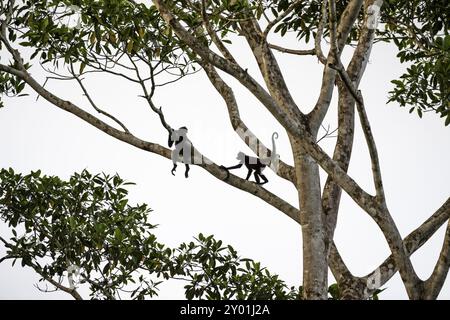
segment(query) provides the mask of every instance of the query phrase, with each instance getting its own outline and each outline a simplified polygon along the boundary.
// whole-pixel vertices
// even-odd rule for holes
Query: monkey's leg
[[[269,182],[268,181],[268,180],[264,174],[260,173],[260,176],[263,180],[262,184],[261,182],[260,184],[262,185]]]
[[[246,180],[250,180],[249,179],[251,175],[253,170],[249,169],[248,172],[246,179]]]
[[[257,172],[259,171],[255,171],[254,174],[255,180],[257,184],[262,184],[260,183],[260,179],[259,177],[260,173]]]
[[[188,173],[190,169],[189,165],[187,164],[185,164],[186,169],[185,172],[185,177],[188,178]]]
[[[171,172],[173,176],[174,175],[175,177],[175,173],[177,166],[177,162],[180,161],[180,152],[182,152],[182,147],[181,149],[180,144],[179,144],[177,145],[176,145],[174,150],[172,150],[171,157],[171,159],[173,163],[173,168]]]
[[[172,175],[176,176],[175,175],[175,173],[177,166],[177,165],[174,161],[173,165],[174,163],[173,169],[171,171]]]

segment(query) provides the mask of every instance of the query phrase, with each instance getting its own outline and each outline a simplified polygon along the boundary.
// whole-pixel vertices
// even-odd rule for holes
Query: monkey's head
[[[179,128],[179,132],[183,134],[186,134],[188,131],[187,127],[184,126]]]
[[[238,152],[236,159],[241,160],[239,161],[244,161],[245,157],[245,154],[242,152]]]

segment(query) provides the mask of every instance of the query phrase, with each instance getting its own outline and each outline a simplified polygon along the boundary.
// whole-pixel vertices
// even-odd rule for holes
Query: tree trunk
[[[299,141],[291,140],[293,150],[297,182],[297,187],[299,195],[300,211],[302,227],[303,251],[303,297],[310,300],[327,299],[328,279],[328,260],[326,252],[325,238],[326,232],[325,226],[322,217],[321,192],[319,172],[319,168],[317,164],[306,152]]]

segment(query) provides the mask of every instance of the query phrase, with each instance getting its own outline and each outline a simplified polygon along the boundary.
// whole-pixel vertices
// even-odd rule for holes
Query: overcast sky
[[[302,273],[302,247],[300,226],[259,199],[218,181],[200,168],[192,167],[189,180],[184,178],[182,165],[174,178],[170,173],[172,165],[170,161],[115,140],[71,115],[56,108],[29,91],[30,96],[6,101],[7,108],[0,109],[0,167],[11,167],[22,174],[41,168],[45,174],[67,177],[86,168],[92,172],[119,173],[122,177],[138,184],[130,188],[131,202],[147,202],[153,210],[151,221],[160,225],[156,231],[160,241],[173,246],[190,239],[200,232],[213,235],[236,248],[241,255],[258,260],[290,285],[300,285]],[[393,104],[386,105],[387,93],[391,87],[389,81],[400,75],[404,67],[399,64],[392,47],[377,43],[361,85],[379,152],[389,208],[403,237],[416,228],[436,210],[449,197],[450,129],[434,114],[426,114],[422,120]],[[231,128],[224,102],[207,80],[205,74],[201,72],[173,85],[161,88],[155,98],[158,105],[162,106],[171,127],[188,126],[190,138],[199,150],[218,164],[234,165],[237,151],[251,153]],[[335,241],[346,263],[355,275],[362,276],[370,272],[388,256],[390,250],[376,224],[345,194],[341,206]],[[165,145],[167,141],[166,131],[142,99],[137,98],[138,88],[123,80],[98,75],[85,81],[97,104],[123,120],[136,136]],[[319,92],[322,68],[315,58],[290,56],[277,53],[288,84],[297,103],[305,113],[309,111],[316,101]],[[250,129],[268,145],[273,131],[279,132],[278,149],[282,159],[289,163],[293,163],[286,133],[258,101],[227,76],[235,89],[242,117]],[[41,293],[33,286],[39,278],[30,270],[4,263],[0,265],[0,299],[34,299],[69,298],[61,293]],[[362,132],[357,124],[354,152],[349,173],[366,191],[373,192],[370,164]],[[442,229],[411,258],[421,278],[430,276],[442,244],[444,229]],[[61,97],[70,100],[91,111],[76,84],[49,82],[48,88]],[[292,185],[268,171],[267,176],[270,181],[265,187],[297,206],[297,194]],[[403,299],[408,298],[398,274],[386,286],[387,290],[380,295],[381,299]],[[243,66],[257,79],[261,79],[245,45],[237,43],[234,52]],[[160,299],[183,298],[182,283],[172,282],[161,286]],[[336,128],[336,99],[324,123]],[[450,299],[450,283],[448,279],[439,298]],[[330,154],[333,149],[335,139],[329,139],[320,143]],[[44,74],[35,67],[32,74],[42,80]],[[0,234],[7,234],[6,225],[0,224]],[[245,178],[245,169],[236,173]]]

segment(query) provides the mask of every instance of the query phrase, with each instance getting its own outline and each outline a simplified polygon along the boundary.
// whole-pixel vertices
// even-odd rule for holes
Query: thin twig
[[[326,138],[334,138],[337,137],[332,135],[339,129],[337,128],[330,132],[330,128],[329,124],[327,128],[325,128],[322,123],[321,127],[325,130],[325,134],[320,138],[318,139],[316,143],[320,143],[319,142]]]
[[[276,50],[283,53],[287,53],[297,55],[314,55],[316,54],[316,50],[315,49],[305,50],[301,50],[285,48],[277,45],[271,44],[269,42],[268,46],[272,49]]]
[[[71,70],[71,73],[78,83],[92,107],[99,113],[109,118],[121,126],[124,131],[124,132],[129,134],[130,132],[126,126],[119,120],[114,116],[103,110],[98,107],[91,97],[87,90],[83,84],[81,79],[79,77],[75,72],[73,68],[73,64],[71,62],[70,66]]]
[[[277,24],[289,15],[295,8],[299,3],[303,1],[304,0],[296,0],[282,13],[272,21],[268,24],[263,33],[264,38],[268,38],[267,37],[271,29]]]
[[[155,83],[153,73],[153,67],[149,64],[150,71],[151,89],[150,94],[147,89],[144,81],[143,81],[139,71],[138,67],[134,61],[133,61],[129,55],[128,56],[129,58],[134,67],[138,81],[144,93],[144,96],[143,96],[148,103],[150,107],[154,112],[158,114],[161,123],[164,127],[169,133],[170,134],[173,130],[171,126],[166,122],[165,117],[162,111],[162,108],[157,108],[153,102],[152,98],[154,94],[156,86]]]

